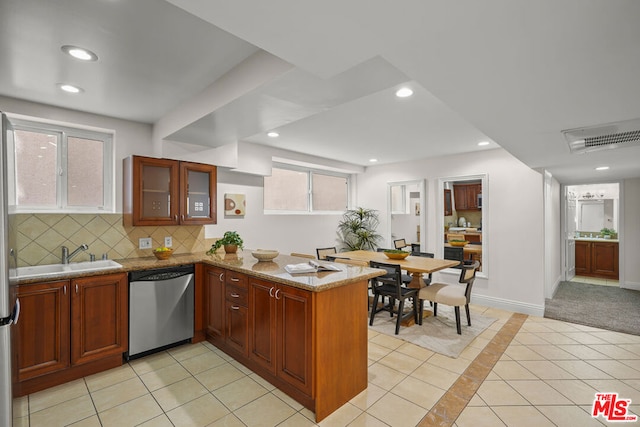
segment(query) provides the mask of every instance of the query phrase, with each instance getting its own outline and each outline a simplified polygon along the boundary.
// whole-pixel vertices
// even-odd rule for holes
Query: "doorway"
[[[566,186],[566,228],[567,232],[565,280],[570,282],[585,283],[596,285],[619,287],[619,222],[620,208],[619,197],[620,191],[618,183],[603,183],[601,184],[576,185]]]

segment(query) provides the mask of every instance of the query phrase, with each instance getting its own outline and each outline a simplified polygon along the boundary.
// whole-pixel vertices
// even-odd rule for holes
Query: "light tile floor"
[[[498,318],[497,322],[475,339],[459,358],[451,359],[393,337],[369,331],[369,385],[367,389],[321,422],[319,426],[407,426],[452,425],[456,427],[479,426],[591,426],[606,425],[602,418],[594,419],[590,414],[595,392],[616,392],[623,398],[632,399],[631,412],[640,415],[640,336],[622,334],[538,317],[514,316],[509,312],[472,305],[472,312]],[[207,342],[182,346],[134,361],[121,367],[14,400],[14,426],[119,426],[315,426],[313,414]],[[437,417],[447,413],[455,418],[447,422]]]

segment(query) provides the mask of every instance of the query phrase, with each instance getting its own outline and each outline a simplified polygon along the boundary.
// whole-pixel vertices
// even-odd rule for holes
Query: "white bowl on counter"
[[[279,255],[279,253],[277,250],[263,249],[258,249],[253,251],[252,250],[252,255],[259,261],[271,261]]]

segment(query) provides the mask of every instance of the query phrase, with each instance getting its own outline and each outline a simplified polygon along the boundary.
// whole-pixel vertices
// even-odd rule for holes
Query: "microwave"
[[[477,197],[477,206],[478,208],[482,208],[482,194],[478,194]]]

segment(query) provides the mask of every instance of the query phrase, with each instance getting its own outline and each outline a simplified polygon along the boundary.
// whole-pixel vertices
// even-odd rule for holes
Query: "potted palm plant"
[[[374,250],[382,237],[376,232],[379,222],[378,211],[359,207],[359,208],[347,210],[338,225],[338,238],[344,247],[349,251],[356,250],[363,250],[365,249]]]
[[[217,240],[211,247],[207,252],[208,255],[215,253],[219,248],[224,246],[225,253],[235,253],[239,247],[242,251],[243,247],[243,240],[236,231],[228,231],[224,233],[222,238]]]

